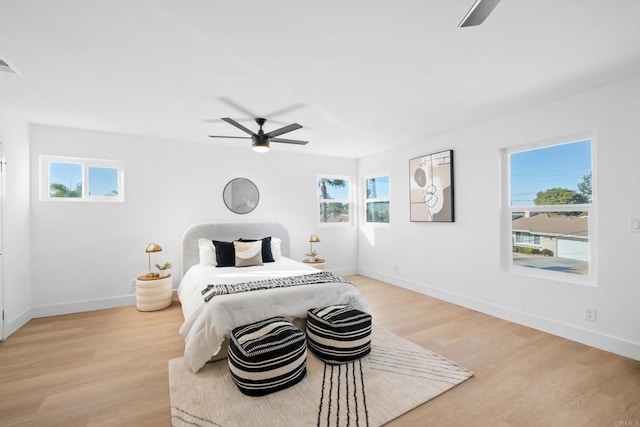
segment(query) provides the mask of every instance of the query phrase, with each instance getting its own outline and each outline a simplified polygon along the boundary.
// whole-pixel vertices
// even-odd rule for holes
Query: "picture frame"
[[[442,151],[410,159],[409,164],[410,198],[410,222],[455,222],[454,189],[454,154],[452,149]]]

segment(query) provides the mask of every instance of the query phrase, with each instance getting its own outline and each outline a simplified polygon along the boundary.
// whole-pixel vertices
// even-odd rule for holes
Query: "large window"
[[[347,177],[323,176],[319,176],[317,181],[319,210],[319,220],[320,224],[351,224],[351,219],[350,207],[351,201],[351,179]]]
[[[365,223],[373,224],[378,223],[389,223],[389,175],[379,175],[365,178],[364,184],[365,208]]]
[[[54,156],[40,156],[40,171],[41,177],[40,200],[69,201],[91,201],[120,202],[124,201],[123,186],[123,173],[122,162],[117,161]]]
[[[592,140],[586,139],[573,142],[530,146],[505,150],[504,157],[507,174],[503,196],[508,202],[504,213],[505,233],[504,239],[506,268],[548,277],[580,281],[594,275],[595,268],[593,219],[595,214],[592,190]]]

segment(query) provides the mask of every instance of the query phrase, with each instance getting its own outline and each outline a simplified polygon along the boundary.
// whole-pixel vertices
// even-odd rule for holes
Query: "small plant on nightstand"
[[[172,264],[169,262],[165,262],[165,263],[161,265],[159,264],[155,264],[155,265],[158,269],[160,272],[160,277],[165,277],[169,275],[168,269],[172,268]]]
[[[307,260],[312,262],[316,260],[317,252],[312,250],[311,252],[304,254],[307,256]]]

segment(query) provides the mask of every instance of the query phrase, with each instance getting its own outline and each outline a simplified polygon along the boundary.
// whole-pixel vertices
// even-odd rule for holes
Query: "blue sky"
[[[577,185],[583,181],[583,177],[591,172],[591,140],[585,140],[572,143],[541,148],[533,150],[514,153],[511,154],[511,206],[534,205],[533,201],[537,193],[555,187],[578,191]]]
[[[347,184],[343,187],[332,186],[327,183],[326,185],[328,197],[332,199],[349,199],[349,187],[350,181],[345,179],[343,181]],[[318,197],[321,198],[321,194],[320,185],[318,185]]]
[[[384,176],[380,177],[375,177],[376,195],[377,198],[388,198],[389,194],[389,177],[387,176]]]
[[[50,162],[50,182],[62,184],[73,190],[78,184],[82,182],[82,164],[76,163],[68,163]]]
[[[117,190],[118,170],[114,168],[89,167],[89,194],[95,196],[104,196],[117,194]]]

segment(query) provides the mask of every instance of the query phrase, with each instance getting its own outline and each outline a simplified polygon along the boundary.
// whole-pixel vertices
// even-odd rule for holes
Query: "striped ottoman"
[[[306,375],[306,361],[307,355],[305,333],[283,317],[274,317],[268,319],[233,329],[229,342],[228,365],[234,382],[243,394],[254,396],[261,396],[287,388],[301,381]]]
[[[308,310],[307,325],[306,331],[309,349],[326,363],[333,364],[345,363],[359,358],[368,354],[371,348],[371,315],[346,305],[337,305]]]

